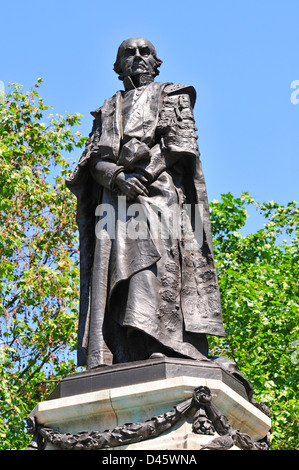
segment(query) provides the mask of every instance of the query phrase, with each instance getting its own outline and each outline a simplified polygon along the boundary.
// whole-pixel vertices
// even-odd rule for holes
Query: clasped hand
[[[137,173],[126,173],[122,172],[117,175],[115,182],[116,186],[118,187],[122,194],[123,194],[130,200],[134,199],[140,195],[144,196],[148,196],[148,190],[145,185],[147,182],[147,180],[144,176]]]

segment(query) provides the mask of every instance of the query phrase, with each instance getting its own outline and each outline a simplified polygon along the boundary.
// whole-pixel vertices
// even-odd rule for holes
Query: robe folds
[[[105,364],[146,359],[155,351],[178,357],[202,359],[207,356],[206,335],[224,336],[220,298],[213,252],[209,210],[205,182],[200,161],[193,112],[196,95],[193,87],[179,84],[153,82],[142,87],[127,91],[120,91],[104,102],[103,106],[91,113],[94,117],[93,127],[82,156],[76,169],[66,182],[67,186],[77,196],[77,221],[80,239],[80,307],[78,333],[78,364],[92,368]],[[119,171],[141,174],[147,179],[148,196],[139,196],[133,201],[120,194],[115,181]],[[95,167],[98,174],[94,178]]]

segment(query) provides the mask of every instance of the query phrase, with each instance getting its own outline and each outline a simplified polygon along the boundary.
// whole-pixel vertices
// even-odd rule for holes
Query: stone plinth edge
[[[248,437],[250,441],[258,442],[266,437],[271,427],[270,417],[249,401],[243,389],[242,395],[231,387],[235,380],[223,379],[223,373],[214,369],[208,378],[205,366],[196,364],[196,375],[192,376],[190,370],[178,376],[140,382],[117,387],[107,388],[55,398],[39,403],[31,413],[29,419],[36,422],[44,429],[48,429],[70,436],[70,442],[76,434],[81,439],[85,431],[91,440],[91,432],[94,439],[108,439],[120,432],[125,432],[123,427],[132,422],[135,433],[149,432],[148,427],[152,425],[158,427],[164,421],[164,430],[160,435],[149,438],[142,438],[140,442],[127,442],[123,440],[120,446],[113,444],[113,449],[130,450],[137,449],[156,450],[187,449],[200,449],[220,434],[208,435],[194,433],[194,408],[191,414],[194,390],[206,388],[210,393],[214,411],[214,415],[203,405],[197,406],[197,430],[204,427],[211,434],[212,425],[222,432],[216,421],[224,423],[224,431],[234,437],[236,431]],[[84,380],[90,381],[90,373],[85,376],[75,374],[77,379]],[[174,368],[164,371],[162,375],[173,374]],[[44,449],[56,449],[48,441]],[[172,419],[174,424],[166,428],[165,423]],[[234,388],[240,390],[240,382]],[[219,416],[213,421],[215,413]],[[102,372],[102,378],[108,375]],[[118,431],[111,434],[109,430]],[[72,377],[69,382],[76,380]],[[183,365],[180,361],[179,369]],[[232,439],[228,435],[227,440]],[[235,445],[229,447],[235,449]],[[60,391],[65,389],[61,386]]]

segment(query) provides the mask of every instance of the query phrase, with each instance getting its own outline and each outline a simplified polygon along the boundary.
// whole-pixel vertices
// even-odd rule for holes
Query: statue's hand
[[[118,187],[122,194],[123,194],[130,200],[134,199],[139,195],[148,196],[148,191],[146,187],[145,187],[143,183],[146,182],[146,178],[141,175],[133,173],[126,173],[122,172],[117,175],[115,182],[115,185]]]

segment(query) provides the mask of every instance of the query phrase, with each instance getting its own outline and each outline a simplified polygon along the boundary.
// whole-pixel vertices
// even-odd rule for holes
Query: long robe
[[[95,119],[85,150],[76,169],[65,183],[77,197],[77,220],[80,237],[80,309],[78,335],[78,365],[86,365],[90,368],[105,364],[146,359],[153,352],[158,351],[170,355],[195,359],[202,359],[207,356],[206,335],[224,336],[220,298],[214,259],[207,194],[199,156],[193,110],[196,95],[193,87],[155,82],[130,91],[120,91],[106,101],[102,107],[91,113]],[[120,195],[114,180],[120,171],[141,173],[147,177],[149,194],[131,201]],[[95,167],[98,174],[94,178]],[[165,228],[167,233],[161,236]]]

